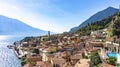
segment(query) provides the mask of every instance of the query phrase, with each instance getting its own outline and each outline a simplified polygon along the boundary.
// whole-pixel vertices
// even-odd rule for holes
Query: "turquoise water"
[[[24,37],[17,37],[13,36],[15,37],[11,36],[8,36],[0,35],[0,67],[21,67],[20,60],[17,58],[12,49],[9,49],[5,46],[13,44],[14,41],[17,41],[22,39]]]
[[[117,63],[120,63],[120,55],[116,53],[107,53],[108,58],[109,57],[113,56],[111,57],[116,57],[117,59]]]
[[[107,56],[110,57],[114,57],[118,58],[117,53],[112,53],[114,52],[110,53],[107,53]]]

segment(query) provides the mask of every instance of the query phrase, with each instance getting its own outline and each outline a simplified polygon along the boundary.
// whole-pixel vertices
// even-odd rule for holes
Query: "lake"
[[[22,67],[21,64],[20,60],[17,58],[13,50],[12,49],[8,49],[7,46],[8,45],[10,45],[14,43],[12,42],[18,41],[24,38],[23,36],[18,36],[20,37],[16,36],[14,36],[6,35],[8,36],[4,35],[0,35],[0,67]]]

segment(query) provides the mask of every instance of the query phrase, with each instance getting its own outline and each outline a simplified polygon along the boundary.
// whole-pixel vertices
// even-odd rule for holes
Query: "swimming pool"
[[[120,63],[120,55],[116,53],[112,52],[108,53],[107,54],[108,57],[113,57],[117,58],[117,62]]]
[[[109,57],[113,57],[118,58],[118,57],[117,53],[111,52],[112,53],[107,53],[108,58]]]

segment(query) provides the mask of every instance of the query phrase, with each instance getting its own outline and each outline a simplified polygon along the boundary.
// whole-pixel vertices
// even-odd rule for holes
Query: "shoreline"
[[[13,48],[13,51],[18,59],[22,58],[21,57],[20,58],[16,50]]]

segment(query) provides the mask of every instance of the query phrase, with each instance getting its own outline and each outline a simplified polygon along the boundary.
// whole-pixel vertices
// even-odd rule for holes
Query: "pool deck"
[[[118,53],[117,55],[118,59],[117,57],[117,63],[120,63],[120,55]]]

